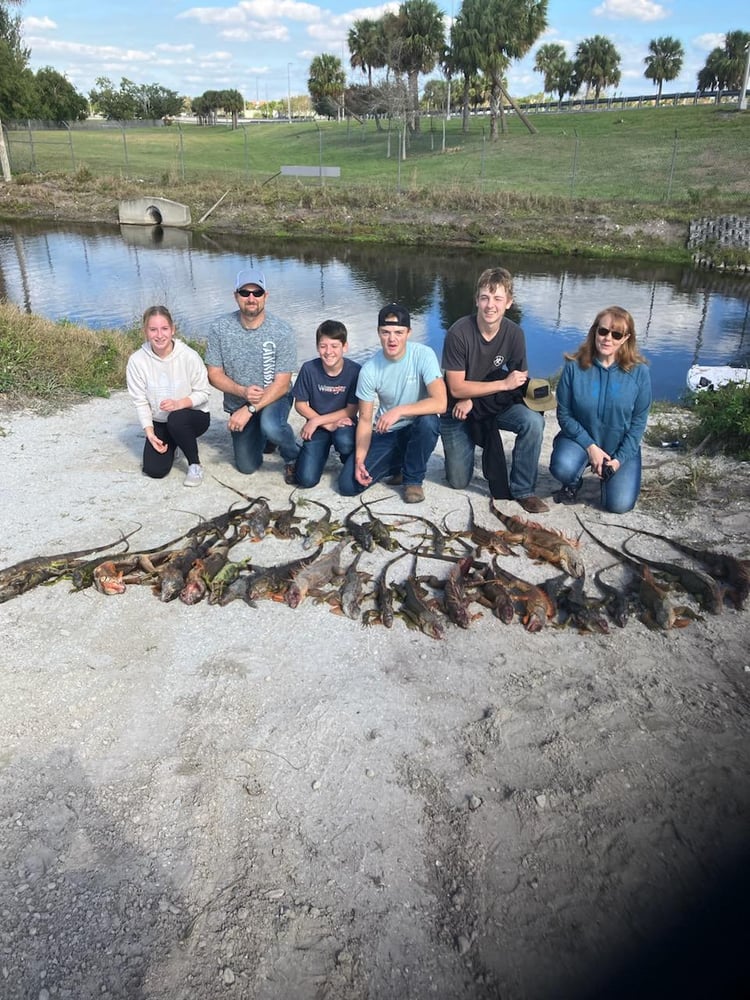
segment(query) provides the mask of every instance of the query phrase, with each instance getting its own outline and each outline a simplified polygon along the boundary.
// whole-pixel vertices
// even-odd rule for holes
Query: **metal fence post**
[[[75,173],[76,167],[72,135],[72,131],[69,126],[67,122],[61,122],[68,132],[72,169]]]
[[[678,135],[677,130],[675,130],[669,174],[668,185],[666,197],[666,201],[669,202],[671,198],[672,189],[676,160]]]
[[[29,139],[31,162],[31,169],[34,174],[37,170],[35,156],[35,149],[32,129],[31,128],[31,121],[27,119],[27,128]]]
[[[574,151],[571,174],[570,197],[573,198],[575,194],[576,177],[578,160],[580,138],[577,129],[574,130],[575,140]]]
[[[179,138],[179,150],[180,168],[181,178],[184,182],[185,178],[184,146],[184,138],[181,123],[177,122]]]
[[[122,133],[123,142],[124,146],[125,168],[125,176],[129,178],[129,168],[128,153],[126,137],[126,131],[124,126],[121,122],[120,126]]]
[[[0,120],[0,166],[2,169],[3,180],[9,183],[12,179],[10,163],[8,155],[5,137],[5,130]]]
[[[243,131],[244,153],[245,171],[248,179],[250,175],[249,152],[248,133],[246,124],[242,124],[241,127]]]

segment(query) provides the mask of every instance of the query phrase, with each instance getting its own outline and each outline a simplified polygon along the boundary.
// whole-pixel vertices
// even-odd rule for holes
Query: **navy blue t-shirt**
[[[308,403],[317,414],[322,415],[343,409],[350,404],[357,402],[356,389],[358,377],[361,365],[345,357],[342,372],[336,376],[327,376],[321,358],[315,358],[306,362],[301,366],[292,391],[295,399]]]

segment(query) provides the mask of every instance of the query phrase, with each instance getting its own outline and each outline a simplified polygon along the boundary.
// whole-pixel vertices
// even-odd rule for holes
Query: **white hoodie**
[[[164,359],[155,354],[149,342],[144,343],[128,360],[126,371],[126,380],[129,393],[135,405],[142,429],[152,426],[156,422],[166,422],[169,413],[158,408],[163,399],[178,399],[189,396],[195,409],[207,412],[210,387],[205,364],[198,353],[183,342],[176,339],[171,353]]]

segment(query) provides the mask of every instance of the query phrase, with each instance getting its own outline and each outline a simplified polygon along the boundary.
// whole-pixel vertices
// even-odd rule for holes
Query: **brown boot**
[[[517,503],[528,513],[536,514],[548,512],[549,510],[549,506],[539,498],[533,495],[521,498],[515,498]]]

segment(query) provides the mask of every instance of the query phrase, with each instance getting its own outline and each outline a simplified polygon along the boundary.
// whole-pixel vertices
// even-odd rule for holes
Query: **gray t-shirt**
[[[293,373],[296,368],[296,338],[290,325],[268,311],[260,328],[247,330],[241,323],[239,311],[234,311],[221,317],[212,324],[209,330],[205,359],[206,366],[220,367],[232,379],[241,385],[259,385],[265,388],[272,382],[277,374],[283,372]],[[247,400],[230,393],[224,393],[224,410],[229,413],[244,405]]]

